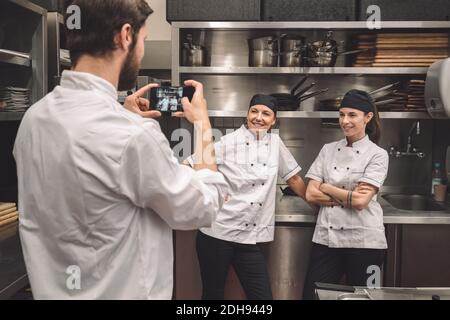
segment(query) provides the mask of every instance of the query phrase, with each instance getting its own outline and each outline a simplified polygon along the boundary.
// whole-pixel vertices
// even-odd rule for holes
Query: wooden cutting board
[[[438,60],[439,59],[430,59],[417,57],[415,58],[382,58],[376,57],[375,60],[375,62],[403,62],[407,63],[411,62],[415,62],[432,63]]]
[[[415,49],[422,48],[426,49],[433,48],[443,48],[441,49],[448,47],[448,44],[436,43],[423,44],[421,43],[398,43],[394,44],[377,44],[377,48],[382,49],[397,49],[401,48],[406,49]],[[361,49],[363,48],[365,47],[361,47]]]
[[[18,220],[18,215],[17,215],[14,217],[10,218],[6,220],[0,221],[0,227],[5,226],[14,222]]]
[[[396,62],[394,63],[372,63],[373,67],[428,67],[431,65],[428,63],[404,63]]]
[[[4,210],[0,212],[0,217],[11,213],[12,212],[18,211],[17,210],[17,209],[15,206],[9,209]]]
[[[0,222],[6,220],[7,220],[14,217],[18,215],[17,211],[15,211],[11,213],[3,216],[0,216]]]
[[[420,38],[439,37],[448,37],[448,34],[444,33],[379,33],[381,34],[377,34],[377,38],[388,38],[392,37],[407,38]]]
[[[16,206],[16,204],[14,203],[0,203],[0,212],[2,212],[2,211]]]

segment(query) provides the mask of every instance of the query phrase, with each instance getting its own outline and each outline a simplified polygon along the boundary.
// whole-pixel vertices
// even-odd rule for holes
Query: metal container
[[[276,67],[278,63],[278,37],[268,36],[248,40],[249,52],[249,66],[254,67]]]
[[[305,52],[306,47],[305,46],[305,38],[300,36],[288,36],[281,39],[280,67],[298,67],[302,66],[303,62],[303,56]]]
[[[189,46],[185,46],[182,50],[182,65],[185,66],[195,66],[193,67],[202,66],[206,66],[207,64],[207,51],[205,47],[198,45],[191,45]]]
[[[297,300],[302,299],[304,283],[308,266],[312,244],[312,238],[314,231],[314,224],[300,224],[294,227],[286,226],[277,226],[275,229],[274,241],[269,243],[267,249],[267,261],[271,282],[271,286],[274,299],[279,300]]]

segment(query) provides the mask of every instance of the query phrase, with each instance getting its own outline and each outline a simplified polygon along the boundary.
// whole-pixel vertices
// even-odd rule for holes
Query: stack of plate
[[[13,112],[24,112],[28,108],[30,104],[29,95],[29,89],[24,88],[10,87],[0,87],[0,111]]]

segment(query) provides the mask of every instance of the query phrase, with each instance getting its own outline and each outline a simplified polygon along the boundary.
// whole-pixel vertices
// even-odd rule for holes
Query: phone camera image
[[[183,87],[160,87],[156,89],[156,96],[157,102],[155,108],[162,112],[176,112],[181,110],[181,100],[183,96]]]

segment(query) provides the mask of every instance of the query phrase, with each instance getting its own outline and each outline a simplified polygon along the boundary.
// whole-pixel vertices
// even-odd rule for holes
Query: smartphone
[[[194,87],[186,86],[181,86],[177,87],[173,86],[162,86],[160,87],[152,88],[150,92],[150,105],[151,109],[159,111],[163,113],[168,113],[180,111],[183,111],[181,104],[181,98],[186,97],[191,101],[195,91]]]

